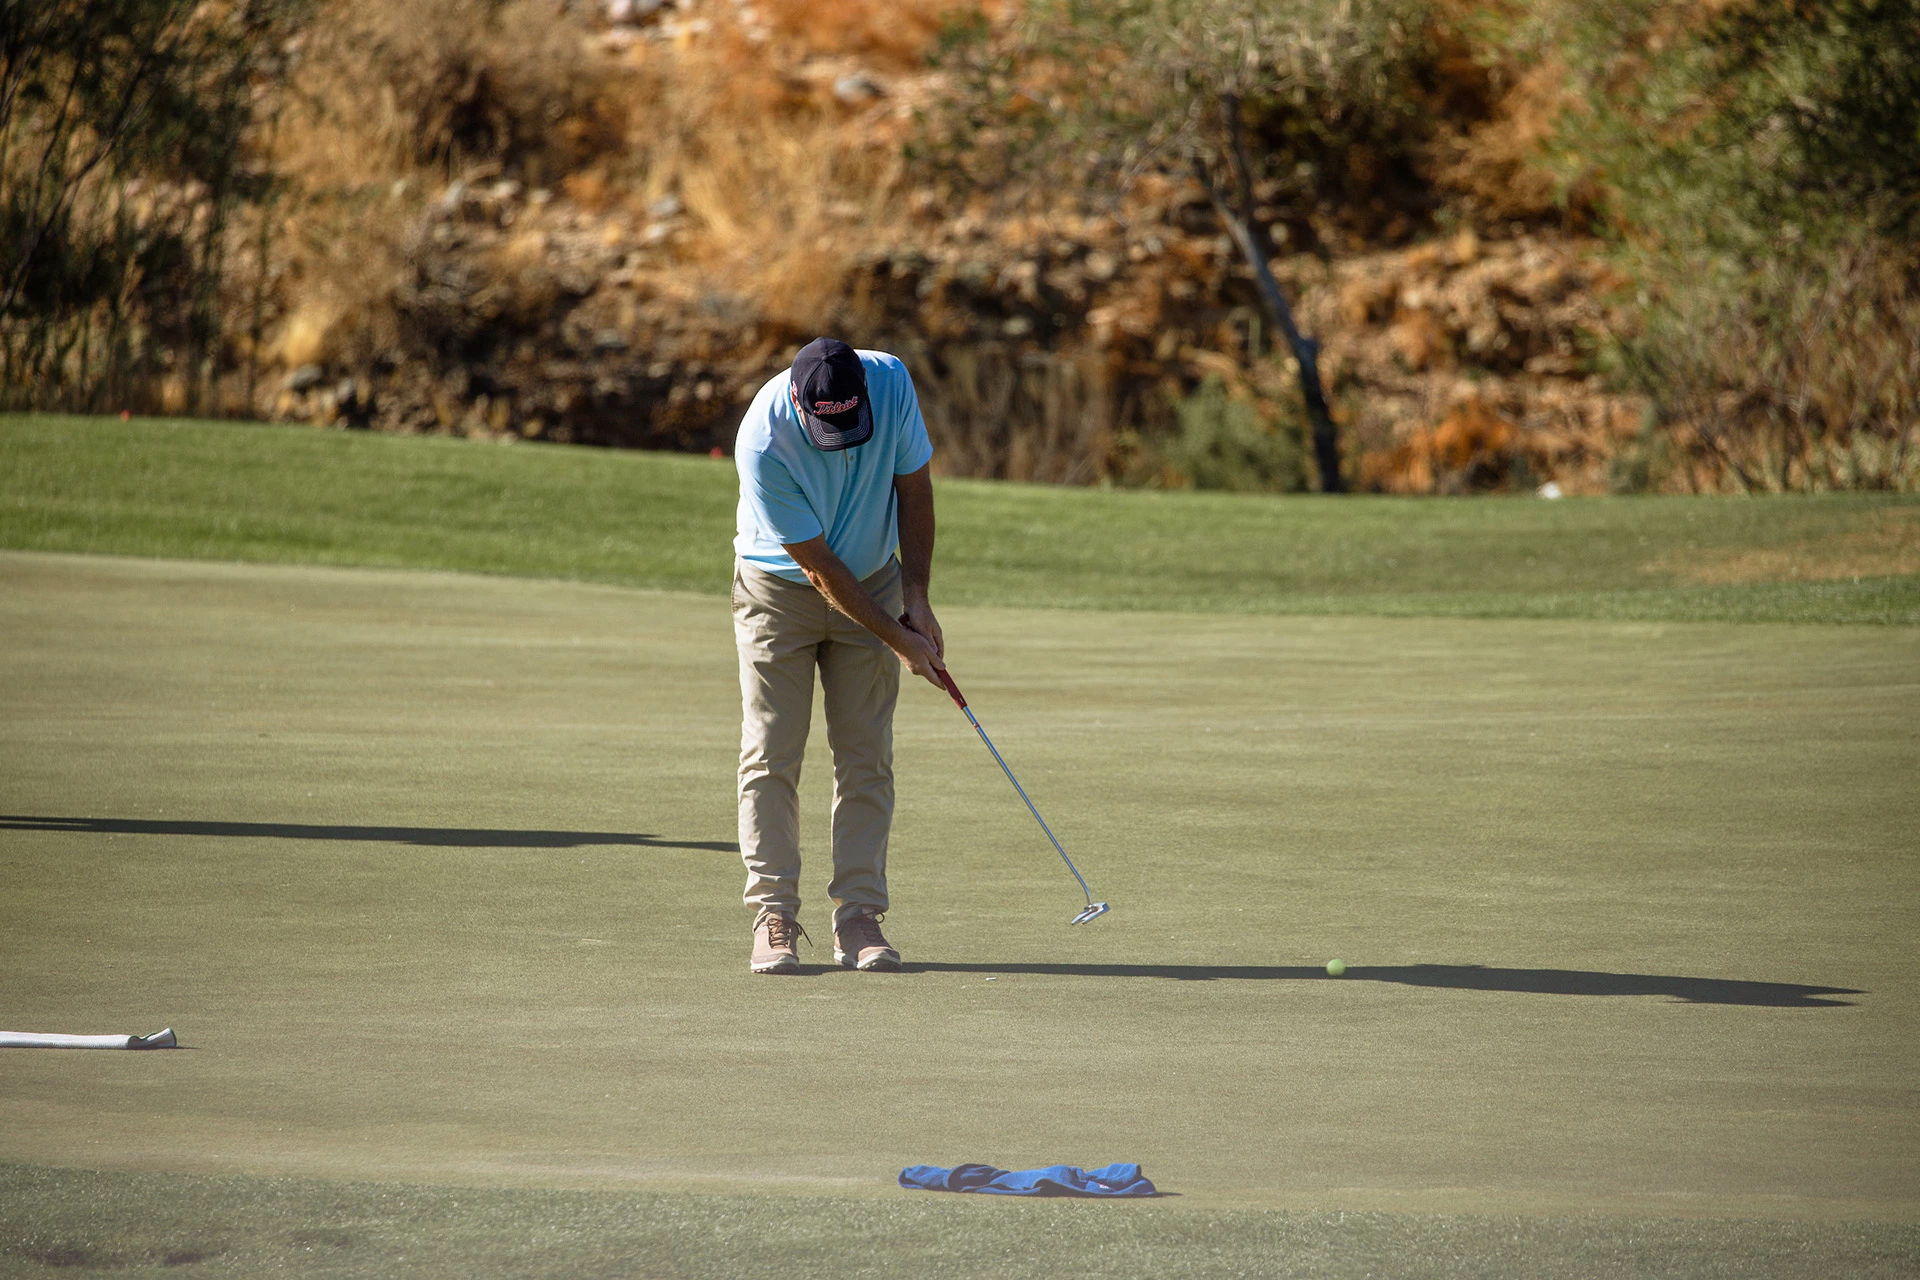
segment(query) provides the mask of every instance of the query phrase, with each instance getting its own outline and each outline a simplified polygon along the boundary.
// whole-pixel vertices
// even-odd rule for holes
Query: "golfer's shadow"
[[[671,840],[644,833],[267,823],[0,815],[0,829],[116,835],[179,835],[222,838],[273,838],[316,841],[344,841],[463,848],[575,848],[587,846],[630,846],[738,853],[736,842]]]
[[[1322,968],[1302,966],[1230,966],[1073,963],[968,963],[914,962],[903,966],[909,972],[933,972],[1163,978],[1185,981],[1240,980],[1378,982],[1451,989],[1582,996],[1661,996],[1687,1003],[1796,1008],[1850,1006],[1855,1002],[1822,997],[1865,993],[1858,989],[1671,975],[1630,974],[1572,970],[1496,968],[1468,965],[1352,966],[1341,979],[1331,978]]]

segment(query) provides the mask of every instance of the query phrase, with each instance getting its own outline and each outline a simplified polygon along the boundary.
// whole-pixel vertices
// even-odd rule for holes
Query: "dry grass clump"
[[[647,127],[633,139],[629,161],[644,178],[638,195],[643,202],[676,201],[693,222],[679,259],[700,265],[699,279],[678,282],[703,294],[721,293],[744,300],[776,327],[798,331],[827,325],[839,310],[849,268],[857,251],[876,240],[897,216],[902,164],[890,133],[873,138],[850,126],[836,100],[822,101],[810,82],[771,63],[764,44],[744,39],[737,30],[724,29],[700,45],[681,51],[652,50],[639,64],[646,81],[639,113]]]
[[[737,407],[781,354],[810,334],[836,328],[856,336],[865,308],[854,265],[893,238],[904,217],[902,148],[914,78],[884,68],[916,66],[952,1],[756,8],[687,1],[648,14],[649,26],[606,28],[540,0],[412,0],[388,9],[334,0],[306,38],[291,91],[271,126],[271,148],[287,194],[260,226],[249,276],[258,296],[249,358],[289,371],[286,390],[268,376],[261,406],[278,415],[572,439],[690,444],[737,421]]]
[[[994,341],[950,344],[938,350],[922,338],[901,344],[897,352],[915,372],[923,410],[943,473],[1046,483],[1087,484],[1113,476],[1114,428],[1118,415],[1109,361],[1094,351],[1065,352],[1053,357],[1024,353]]]
[[[693,222],[679,258],[702,268],[697,292],[747,299],[767,324],[795,334],[858,323],[864,309],[852,267],[902,237],[909,214],[904,153],[928,76],[926,53],[946,23],[960,12],[996,14],[1005,5],[977,0],[763,0],[747,8],[702,7],[702,37],[641,45],[628,56],[641,85],[629,155],[644,201],[678,200]]]
[[[575,207],[640,228],[650,221],[674,228],[670,240],[646,244],[649,283],[689,305],[751,310],[776,329],[801,331],[829,324],[839,311],[855,253],[883,236],[899,212],[902,121],[885,85],[862,75],[856,92],[835,86],[854,65],[914,67],[955,1],[775,3],[751,11],[714,5],[670,40],[645,39],[602,49],[587,24],[546,0],[409,0],[375,7],[337,0],[314,26],[272,144],[278,165],[307,199],[283,227],[288,321],[276,349],[289,362],[338,354],[337,330],[353,313],[379,310],[391,283],[419,267],[419,218],[450,181],[519,184],[520,194],[546,187]]]
[[[923,68],[926,51],[948,21],[960,13],[983,13],[997,22],[1011,5],[1007,0],[900,0],[757,0],[756,10],[784,44],[809,56],[852,56],[880,71],[909,72]]]
[[[588,54],[579,22],[549,0],[384,0],[377,5],[333,0],[307,32],[275,155],[288,172],[310,183],[361,181],[425,168],[452,177],[465,166],[490,162],[532,185],[544,185],[622,150],[629,126],[626,93],[604,60]]]
[[[1445,132],[1436,140],[1431,165],[1434,180],[1463,202],[1474,219],[1495,222],[1565,220],[1572,228],[1584,227],[1591,219],[1594,194],[1582,183],[1567,191],[1546,162],[1544,147],[1555,138],[1573,104],[1567,92],[1565,66],[1551,56],[1542,63],[1520,71],[1509,89],[1498,97],[1487,116],[1463,130]]]
[[[544,0],[400,0],[374,5],[335,0],[323,6],[302,37],[287,85],[261,127],[261,145],[279,181],[240,257],[247,336],[239,345],[250,363],[292,369],[316,365],[363,380],[403,359],[420,341],[405,299],[420,292],[425,211],[448,183],[510,180],[522,189],[556,181],[623,155],[629,115],[629,93],[605,62],[586,51],[584,27]],[[268,382],[264,409],[287,413],[289,400]]]
[[[1912,250],[1860,236],[1822,250],[1751,265],[1739,274],[1702,268],[1691,280],[1673,271],[1667,278],[1682,281],[1620,346],[1626,372],[1664,411],[1670,448],[1649,483],[1699,490],[1773,491],[1878,488],[1910,490],[1920,483],[1920,272]]]

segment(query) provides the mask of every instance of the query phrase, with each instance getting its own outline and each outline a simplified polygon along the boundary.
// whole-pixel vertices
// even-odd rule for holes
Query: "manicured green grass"
[[[1685,620],[1919,623],[1920,498],[1879,494],[1765,499],[1423,500],[1107,492],[949,480],[941,485],[937,597],[949,603],[1120,610]],[[731,463],[692,457],[314,431],[292,427],[35,416],[0,418],[0,547],[229,560],[451,569],[722,593],[728,585],[735,482]]]
[[[1848,1280],[1901,1280],[1920,1270],[1920,1226],[1858,1222],[1833,1223],[1226,1210],[1194,1213],[1173,1205],[872,1200],[506,1189],[264,1178],[100,1173],[0,1165],[0,1270],[23,1278],[108,1270],[117,1275],[363,1277],[652,1277],[662,1280],[791,1280],[797,1277],[958,1280],[1029,1275],[1094,1280],[1255,1276],[1323,1280],[1460,1280],[1465,1277],[1842,1277]]]
[[[1803,1263],[1858,1250],[1884,1272],[1911,1265],[1911,1236],[1803,1224],[1920,1221],[1916,823],[1920,823],[1920,633],[1912,629],[949,609],[953,665],[985,725],[1113,914],[1070,929],[1079,892],[960,715],[931,687],[903,692],[888,927],[911,971],[877,976],[831,968],[824,896],[827,762],[816,754],[803,782],[805,975],[750,977],[733,808],[738,689],[724,599],[509,578],[0,553],[0,1027],[180,1032],[185,1052],[0,1051],[0,1162],[152,1173],[262,1174],[380,1183],[330,1194],[257,1181],[173,1192],[166,1181],[0,1183],[0,1218],[28,1252],[91,1239],[103,1258],[152,1258],[226,1239],[236,1274],[308,1247],[366,1275],[413,1247],[502,1260],[498,1273],[581,1275],[757,1274],[762,1243],[788,1239],[812,1274],[1079,1274],[1871,1274]],[[1174,1198],[1146,1206],[1030,1206],[939,1200],[892,1186],[905,1163],[1138,1161]],[[526,1194],[466,1201],[453,1187],[479,1183]]]
[[[1920,1267],[1920,1089],[1913,832],[1920,826],[1920,630],[1729,622],[1920,622],[1913,499],[1488,501],[1266,499],[943,483],[939,598],[956,676],[1113,915],[1076,930],[1077,890],[963,720],[929,687],[903,693],[889,930],[910,972],[858,975],[827,966],[824,733],[805,777],[806,922],[822,945],[798,979],[750,978],[732,807],[738,694],[725,601],[733,471],[706,459],[198,423],[0,418],[0,547],[0,619],[0,1027],[182,1033],[185,1052],[0,1054],[0,1274],[612,1276],[1905,1276]],[[892,1187],[903,1163],[1140,1161],[1173,1198],[1142,1204],[1038,1204],[939,1198]]]

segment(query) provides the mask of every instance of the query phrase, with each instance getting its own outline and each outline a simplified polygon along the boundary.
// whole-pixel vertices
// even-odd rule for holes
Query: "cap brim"
[[[800,415],[803,428],[811,444],[822,451],[836,451],[857,446],[867,441],[873,433],[873,422],[867,396],[862,396],[861,401],[854,413],[854,422],[848,426],[839,426],[801,408]]]

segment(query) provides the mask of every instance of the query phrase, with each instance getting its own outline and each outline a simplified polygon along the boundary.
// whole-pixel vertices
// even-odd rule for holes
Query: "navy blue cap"
[[[864,369],[856,351],[842,340],[820,337],[803,347],[795,358],[790,372],[790,394],[810,443],[822,451],[837,451],[863,444],[873,434],[873,422]]]

